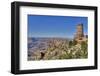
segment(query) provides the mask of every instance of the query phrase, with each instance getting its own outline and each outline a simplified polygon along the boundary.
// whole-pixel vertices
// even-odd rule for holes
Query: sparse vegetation
[[[46,50],[43,52],[38,52],[41,51],[42,50],[37,49],[39,50],[37,53],[37,51],[33,52],[33,55],[29,57],[29,60],[48,60],[63,59],[76,59],[87,58],[88,56],[87,42],[82,42],[81,44],[77,44],[77,42],[75,40],[71,41],[67,41],[66,39],[62,40],[63,39],[52,39],[48,42],[47,46],[48,44],[48,47],[44,49]]]

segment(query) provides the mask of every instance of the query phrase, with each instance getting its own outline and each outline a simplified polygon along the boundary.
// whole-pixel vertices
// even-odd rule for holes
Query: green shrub
[[[87,42],[82,42],[81,46],[82,52],[82,56],[85,58],[87,58],[88,54],[88,46]]]

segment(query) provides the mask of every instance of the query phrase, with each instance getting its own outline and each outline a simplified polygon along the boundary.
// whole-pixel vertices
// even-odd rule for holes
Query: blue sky
[[[73,38],[76,31],[76,28],[77,24],[82,23],[84,28],[84,34],[89,34],[87,33],[88,31],[88,18],[86,17],[69,16],[57,16],[43,15],[28,15],[28,37],[58,37],[69,38]]]

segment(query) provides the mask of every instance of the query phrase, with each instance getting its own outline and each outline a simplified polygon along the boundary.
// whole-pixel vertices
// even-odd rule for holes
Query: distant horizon
[[[69,39],[73,39],[73,38],[61,37],[27,37],[30,38],[60,38]]]
[[[88,35],[88,19],[87,17],[83,17],[69,16],[56,16],[42,15],[28,15],[28,37],[33,37],[38,38],[36,37],[41,38],[39,37],[44,38],[42,37],[49,38],[71,38],[71,40],[74,36],[76,32],[76,28],[77,24],[82,23],[83,25],[84,31],[84,35]]]

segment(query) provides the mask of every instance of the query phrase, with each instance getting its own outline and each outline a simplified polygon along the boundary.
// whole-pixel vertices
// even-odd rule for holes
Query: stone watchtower
[[[76,33],[74,39],[76,41],[79,43],[81,43],[83,41],[84,33],[83,29],[84,30],[83,28],[83,24],[78,24],[76,28]]]
[[[83,24],[78,24],[76,30],[77,28],[76,34],[76,38],[80,40],[82,40],[82,37],[84,37],[83,28]]]

